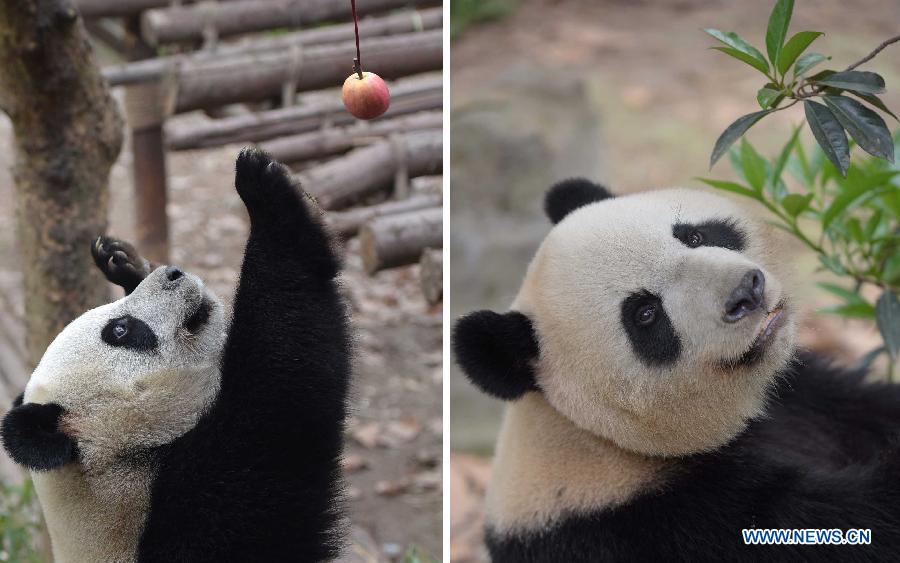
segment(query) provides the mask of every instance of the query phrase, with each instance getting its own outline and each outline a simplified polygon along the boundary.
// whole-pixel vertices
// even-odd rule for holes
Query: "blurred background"
[[[580,175],[599,181],[620,194],[678,185],[704,189],[696,177],[739,180],[726,156],[710,172],[709,155],[719,134],[739,116],[760,110],[754,95],[763,82],[753,69],[709,48],[717,43],[701,30],[707,27],[736,32],[765,52],[764,34],[773,3],[726,0],[454,0],[451,6],[451,319],[476,309],[506,310],[517,292],[529,260],[550,227],[541,210],[543,193],[555,180]],[[474,389],[451,363],[451,558],[455,561],[485,561],[486,555],[481,544],[482,498],[490,470],[490,458],[503,406]],[[820,68],[844,69],[900,30],[900,4],[894,0],[796,0],[790,33],[806,29],[826,32],[809,50],[834,56]],[[796,297],[803,312],[800,342],[850,365],[882,342],[874,322],[816,313],[818,309],[838,302],[814,283],[835,281],[834,274],[820,272],[816,255],[787,235],[779,251],[785,253],[797,281]],[[758,123],[746,136],[765,158],[775,157],[804,116],[800,104]],[[894,45],[860,69],[881,73],[888,86],[882,100],[896,113],[900,107],[900,47]],[[808,127],[798,137],[808,150],[814,145]],[[884,356],[872,368],[883,374]],[[854,162],[868,157],[854,148]],[[892,132],[899,127],[884,115]]]
[[[393,102],[385,116],[366,123],[352,118],[341,104],[341,84],[351,72],[355,50],[349,0],[235,0],[216,2],[153,0],[0,1],[0,187],[0,417],[20,392],[50,339],[74,316],[121,293],[94,271],[88,244],[103,231],[132,242],[145,257],[195,273],[230,304],[249,227],[245,210],[233,187],[234,162],[240,148],[254,142],[287,164],[327,212],[326,219],[341,236],[346,265],[343,284],[356,334],[357,367],[345,460],[353,537],[345,561],[428,561],[441,559],[442,313],[441,235],[442,9],[440,0],[362,0],[358,2],[363,68],[388,80]],[[24,475],[0,452],[0,561],[50,561],[35,499]]]

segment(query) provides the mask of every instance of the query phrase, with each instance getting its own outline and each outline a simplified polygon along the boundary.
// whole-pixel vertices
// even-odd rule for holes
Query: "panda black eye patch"
[[[730,250],[741,251],[745,248],[745,235],[736,225],[733,220],[713,219],[696,224],[680,223],[673,225],[673,236],[686,246],[693,248],[703,246],[722,247]]]
[[[104,342],[115,347],[121,347],[140,352],[151,352],[157,349],[158,343],[156,335],[146,323],[130,315],[124,316],[110,320],[101,332],[101,337]]]
[[[644,289],[630,294],[621,304],[621,321],[634,352],[643,363],[652,366],[664,366],[675,362],[680,355],[681,349],[680,340],[663,306],[662,301],[658,296]]]

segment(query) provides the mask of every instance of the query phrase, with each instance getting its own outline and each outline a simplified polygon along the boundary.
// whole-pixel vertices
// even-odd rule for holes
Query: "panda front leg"
[[[260,390],[259,385],[245,374],[252,373],[284,391],[282,396],[295,398],[302,388],[308,397],[308,384],[314,384],[319,401],[309,405],[309,418],[325,421],[342,419],[349,367],[349,343],[345,309],[335,281],[341,267],[332,242],[312,201],[291,178],[289,170],[258,149],[243,149],[236,162],[236,189],[247,208],[250,219],[250,230],[234,304],[233,322],[223,361],[223,393],[233,390],[253,394]]]
[[[104,275],[108,281],[123,288],[128,296],[157,266],[141,256],[132,244],[117,238],[106,236],[99,236],[91,245],[91,254],[96,266]]]

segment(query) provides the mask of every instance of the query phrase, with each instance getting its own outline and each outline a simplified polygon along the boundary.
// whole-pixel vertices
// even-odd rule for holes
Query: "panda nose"
[[[759,269],[753,269],[744,274],[736,288],[732,291],[724,305],[725,310],[723,320],[728,323],[736,322],[762,306],[765,286],[765,277]]]
[[[165,274],[166,278],[170,281],[174,281],[182,277],[184,274],[182,270],[175,266],[167,266],[165,270]]]

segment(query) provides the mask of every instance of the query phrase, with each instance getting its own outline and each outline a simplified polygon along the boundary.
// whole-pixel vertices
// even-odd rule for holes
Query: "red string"
[[[355,60],[356,70],[358,73],[361,80],[362,76],[362,71],[359,39],[358,20],[356,10],[355,0],[351,0],[351,8],[354,25],[356,48],[356,53],[357,55]]]

